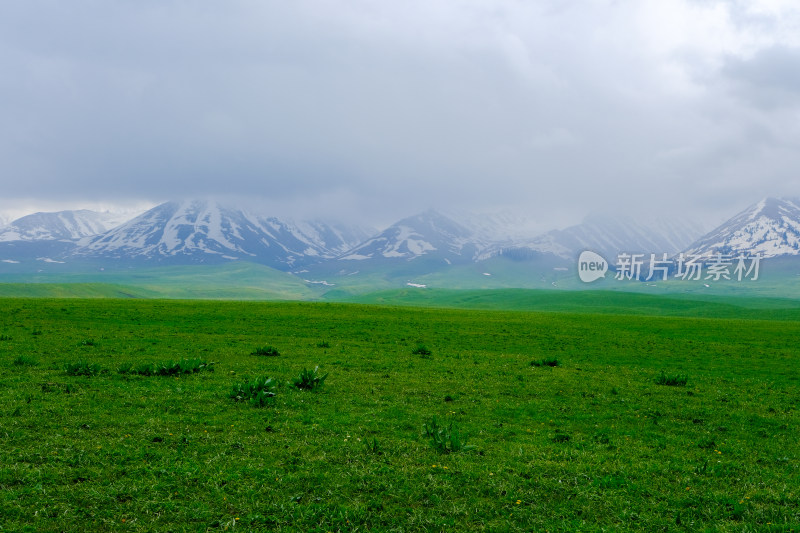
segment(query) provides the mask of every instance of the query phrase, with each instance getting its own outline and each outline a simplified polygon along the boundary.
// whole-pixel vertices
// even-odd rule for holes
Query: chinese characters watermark
[[[659,254],[639,254],[619,253],[616,260],[614,280],[648,281],[657,280],[666,281],[670,278],[684,280],[739,281],[746,280],[755,281],[759,278],[761,255],[738,255],[718,253],[705,255],[681,254],[674,258],[669,258],[667,253]],[[579,257],[578,272],[581,280],[588,283],[604,276],[609,267],[604,258],[595,252],[583,251]]]

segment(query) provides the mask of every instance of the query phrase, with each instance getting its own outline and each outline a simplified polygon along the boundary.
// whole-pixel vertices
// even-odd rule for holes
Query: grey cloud
[[[800,48],[792,48],[784,46],[777,46],[758,51],[753,57],[745,59],[732,58],[727,61],[722,72],[731,82],[736,95],[751,104],[769,109],[780,107],[796,107],[800,105]]]
[[[743,105],[729,97],[731,84],[750,102],[772,97],[762,90],[766,78],[782,95],[796,92],[796,79],[780,70],[793,66],[794,57],[729,61],[723,72],[708,72],[698,95],[687,96],[663,80],[659,65],[643,46],[636,7],[610,1],[597,3],[488,1],[375,3],[326,1],[111,2],[73,1],[0,4],[0,106],[0,171],[6,196],[85,200],[142,199],[157,201],[194,195],[240,194],[300,210],[338,204],[342,210],[398,217],[426,207],[463,208],[510,205],[555,218],[560,212],[686,206],[686,190],[698,191],[692,208],[701,209],[714,197],[734,191],[729,201],[745,205],[762,192],[752,183],[756,169],[775,194],[800,193],[786,177],[798,160],[791,150],[800,133],[791,130],[778,141],[773,127],[759,125],[771,118],[769,109]],[[674,68],[691,69],[691,65],[675,60]]]

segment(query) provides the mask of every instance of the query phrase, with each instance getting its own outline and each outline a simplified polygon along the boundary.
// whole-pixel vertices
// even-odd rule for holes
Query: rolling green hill
[[[546,261],[519,261],[498,257],[476,264],[447,265],[430,258],[405,263],[383,262],[363,271],[356,260],[346,268],[328,266],[292,274],[249,262],[234,262],[226,264],[145,268],[130,266],[104,269],[72,266],[72,271],[31,273],[7,272],[0,275],[0,296],[63,297],[121,297],[189,299],[274,300],[317,300],[454,307],[537,310],[585,310],[601,312],[626,310],[630,313],[652,312],[658,314],[705,316],[732,316],[738,308],[793,309],[792,298],[800,300],[800,263],[794,259],[773,260],[765,264],[757,281],[676,280],[647,282],[617,281],[610,272],[606,278],[590,284],[581,283],[574,272]],[[616,293],[629,294],[638,293],[641,297],[620,296]]]
[[[410,288],[398,290],[384,291],[349,297],[346,301],[378,305],[534,311],[636,315],[767,319],[791,320],[800,319],[800,301],[791,299],[684,294],[666,295],[652,295],[632,292],[610,291],[559,291],[512,289],[484,290],[459,290]]]
[[[187,299],[276,300],[313,299],[320,295],[320,290],[297,277],[262,265],[244,262],[236,262],[213,266],[176,266],[153,268],[132,268],[79,273],[34,275],[30,274],[7,274],[0,278],[0,296],[81,297],[131,297]]]

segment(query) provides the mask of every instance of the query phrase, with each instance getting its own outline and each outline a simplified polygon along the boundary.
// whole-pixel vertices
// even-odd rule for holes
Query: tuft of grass
[[[662,370],[658,377],[655,379],[655,383],[659,385],[670,386],[686,386],[688,380],[688,376],[684,374],[667,374]]]
[[[259,347],[253,350],[250,355],[265,356],[273,357],[280,356],[280,352],[276,348],[272,346],[262,346],[264,347]]]
[[[78,346],[91,346],[91,347],[95,346],[95,341],[91,339],[86,339],[78,343]]]
[[[545,366],[552,367],[556,367],[560,366],[560,362],[555,358],[543,358],[545,359],[531,361],[530,365],[534,367],[541,367]]]
[[[317,342],[317,347],[320,348],[330,348],[330,343],[326,341],[322,341],[318,343]]]
[[[8,335],[4,334],[0,334],[0,341],[8,341],[12,340],[12,337]]]
[[[18,355],[13,361],[13,365],[18,366],[34,366],[38,364],[36,360],[30,357],[23,355]]]
[[[304,390],[314,390],[321,386],[324,382],[328,375],[327,373],[321,376],[319,374],[319,365],[312,370],[304,369],[297,377],[293,378],[289,384],[297,389]]]
[[[142,363],[134,367],[132,363],[125,363],[120,366],[118,370],[119,374],[132,374],[146,376],[175,376],[185,374],[191,374],[203,371],[214,371],[214,362],[209,362],[203,359],[196,358],[194,359],[184,359],[177,361],[171,361],[151,363]]]
[[[432,354],[431,350],[428,348],[423,344],[418,344],[416,348],[413,349],[411,353],[414,355],[420,355],[424,357],[431,356]]]
[[[245,401],[256,407],[263,407],[272,403],[276,395],[275,391],[277,383],[272,377],[258,377],[249,381],[244,381],[234,385],[228,396],[235,401],[240,402]]]
[[[570,441],[571,439],[570,435],[563,433],[557,433],[552,437],[551,441],[555,443],[565,443]]]
[[[104,369],[98,364],[94,363],[90,363],[84,360],[78,360],[80,361],[66,363],[64,368],[67,375],[74,376],[94,376],[103,373]]]
[[[369,438],[365,439],[364,444],[366,453],[370,454],[379,455],[383,455],[383,451],[376,437],[374,437],[370,440]]]
[[[446,426],[440,425],[435,415],[423,426],[425,435],[430,439],[431,446],[440,453],[448,453],[469,451],[477,448],[473,445],[467,445],[467,437],[452,423]]]

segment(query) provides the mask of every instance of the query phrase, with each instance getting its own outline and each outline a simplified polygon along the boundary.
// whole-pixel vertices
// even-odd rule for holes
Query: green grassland
[[[120,299],[0,299],[0,531],[624,531],[800,531],[800,368],[798,364],[800,325],[791,302],[764,300],[749,307],[729,301],[705,303],[726,318],[703,317],[698,300],[638,301],[639,294],[604,308],[601,296],[588,294],[582,303],[568,302],[558,312],[377,306],[352,303],[183,301]],[[279,385],[260,407],[230,398],[231,391],[256,377],[273,377]],[[165,363],[198,358],[208,365],[196,373],[155,375],[130,370],[178,367]],[[316,391],[299,390],[286,383],[317,364],[327,379]],[[444,430],[429,438],[433,416]],[[593,300],[596,312],[576,312]],[[624,314],[624,306],[635,304],[637,314]],[[438,301],[469,296],[440,294]]]
[[[749,297],[690,293],[686,294],[651,295],[635,292],[607,291],[601,290],[583,291],[529,290],[522,289],[458,290],[419,288],[406,288],[343,297],[343,301],[354,303],[403,306],[498,310],[565,312],[659,316],[674,316],[720,318],[745,318],[779,320],[800,320],[800,301],[795,299],[753,296]]]
[[[702,301],[707,298],[800,299],[800,264],[796,257],[766,259],[761,267],[758,280],[678,280],[644,282],[616,280],[612,271],[591,284],[581,283],[572,263],[541,258],[534,260],[515,260],[505,257],[496,257],[477,263],[447,265],[441,258],[423,256],[411,261],[379,261],[366,266],[357,261],[317,265],[291,273],[244,261],[215,264],[175,265],[158,267],[122,262],[15,264],[0,263],[0,297],[90,297],[198,299],[371,301],[373,293],[425,287],[435,291],[464,291],[465,298],[472,298],[469,292],[486,291],[486,298],[495,299],[498,294],[510,295],[511,309],[516,307],[514,291],[546,290],[564,292],[600,291],[629,293],[634,292],[653,297],[686,297]],[[424,304],[430,304],[434,293],[428,292]],[[450,303],[458,300],[448,296]]]
[[[99,297],[128,298],[214,299],[259,300],[280,300],[313,299],[321,294],[321,287],[305,283],[301,278],[261,265],[245,262],[234,262],[219,265],[168,266],[164,267],[121,267],[99,270],[95,267],[91,271],[76,267],[76,272],[60,272],[56,270],[36,274],[24,273],[4,273],[0,275],[0,297],[95,298]],[[64,265],[48,265],[55,270]]]

